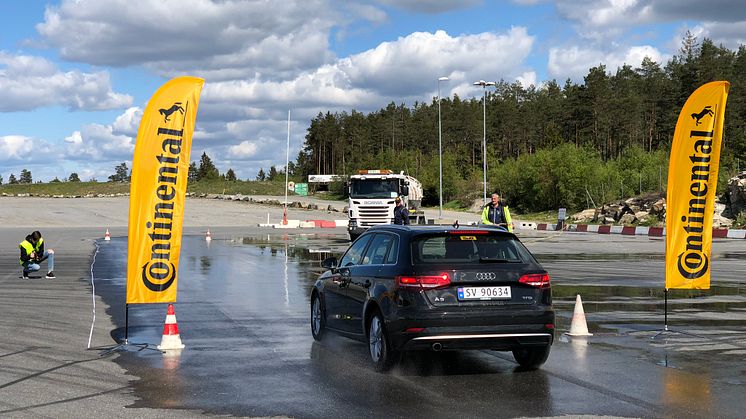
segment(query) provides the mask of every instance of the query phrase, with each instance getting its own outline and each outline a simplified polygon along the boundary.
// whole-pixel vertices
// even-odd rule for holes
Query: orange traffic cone
[[[165,350],[182,349],[186,346],[182,344],[180,337],[173,304],[169,304],[168,306],[161,344],[156,347],[160,350]]]
[[[208,242],[210,242],[212,239],[210,230],[208,229],[206,233],[205,240]]]
[[[105,233],[104,240],[106,241],[110,241],[111,239],[109,229],[107,228]]]
[[[573,315],[570,330],[568,334],[570,336],[580,337],[583,336],[593,336],[588,330],[585,316],[584,311],[582,304],[581,296],[578,294],[576,297],[576,301]]]

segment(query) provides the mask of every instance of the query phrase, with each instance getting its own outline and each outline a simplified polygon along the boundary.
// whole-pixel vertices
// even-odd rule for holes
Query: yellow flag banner
[[[176,302],[177,280],[182,234],[182,225],[192,138],[203,79],[192,77],[179,77],[166,82],[152,97],[146,107],[139,127],[132,166],[128,235],[127,304]]]
[[[669,166],[666,217],[666,289],[710,289],[710,263],[714,206],[718,175],[725,107],[730,84],[724,80],[705,84],[696,90],[688,99],[679,116],[673,138]]]

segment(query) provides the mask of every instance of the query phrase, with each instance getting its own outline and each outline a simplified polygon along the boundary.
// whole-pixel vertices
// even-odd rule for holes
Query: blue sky
[[[440,85],[443,95],[480,96],[482,91],[472,85],[473,80],[503,80],[539,85],[550,79],[581,81],[588,68],[604,63],[611,72],[624,63],[637,66],[646,55],[663,64],[677,51],[685,30],[735,49],[746,39],[746,9],[737,0],[711,0],[705,4],[692,0],[348,0],[256,0],[28,0],[0,2],[0,172],[4,182],[25,168],[31,171],[35,180],[63,179],[76,171],[82,179],[106,180],[120,162],[130,165],[141,111],[152,93],[171,76],[192,75],[206,78],[192,147],[192,161],[207,151],[222,173],[232,167],[240,178],[253,178],[261,167],[284,166],[287,110],[292,109],[291,157],[297,155],[310,120],[319,112],[359,110],[365,112],[376,110],[393,101],[410,105],[416,101],[430,101],[436,94],[438,76],[450,76],[450,81]]]

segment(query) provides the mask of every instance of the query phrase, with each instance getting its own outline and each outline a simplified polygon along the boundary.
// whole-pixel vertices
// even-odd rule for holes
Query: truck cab
[[[357,175],[350,176],[348,183],[348,215],[349,219],[348,230],[351,241],[355,239],[369,228],[376,225],[392,224],[394,219],[395,197],[400,196],[404,200],[405,204],[410,211],[410,223],[424,223],[424,218],[419,208],[422,196],[422,188],[420,183],[414,178],[401,173],[397,174],[389,170],[377,169],[379,170],[360,170]]]

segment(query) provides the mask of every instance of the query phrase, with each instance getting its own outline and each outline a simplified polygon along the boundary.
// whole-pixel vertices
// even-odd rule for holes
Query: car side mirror
[[[321,262],[321,266],[324,268],[329,269],[333,269],[337,267],[338,262],[336,258],[334,257],[330,257],[326,259],[325,259]]]
[[[408,196],[409,194],[409,190],[408,186],[404,186],[402,189],[402,195],[404,196]]]

